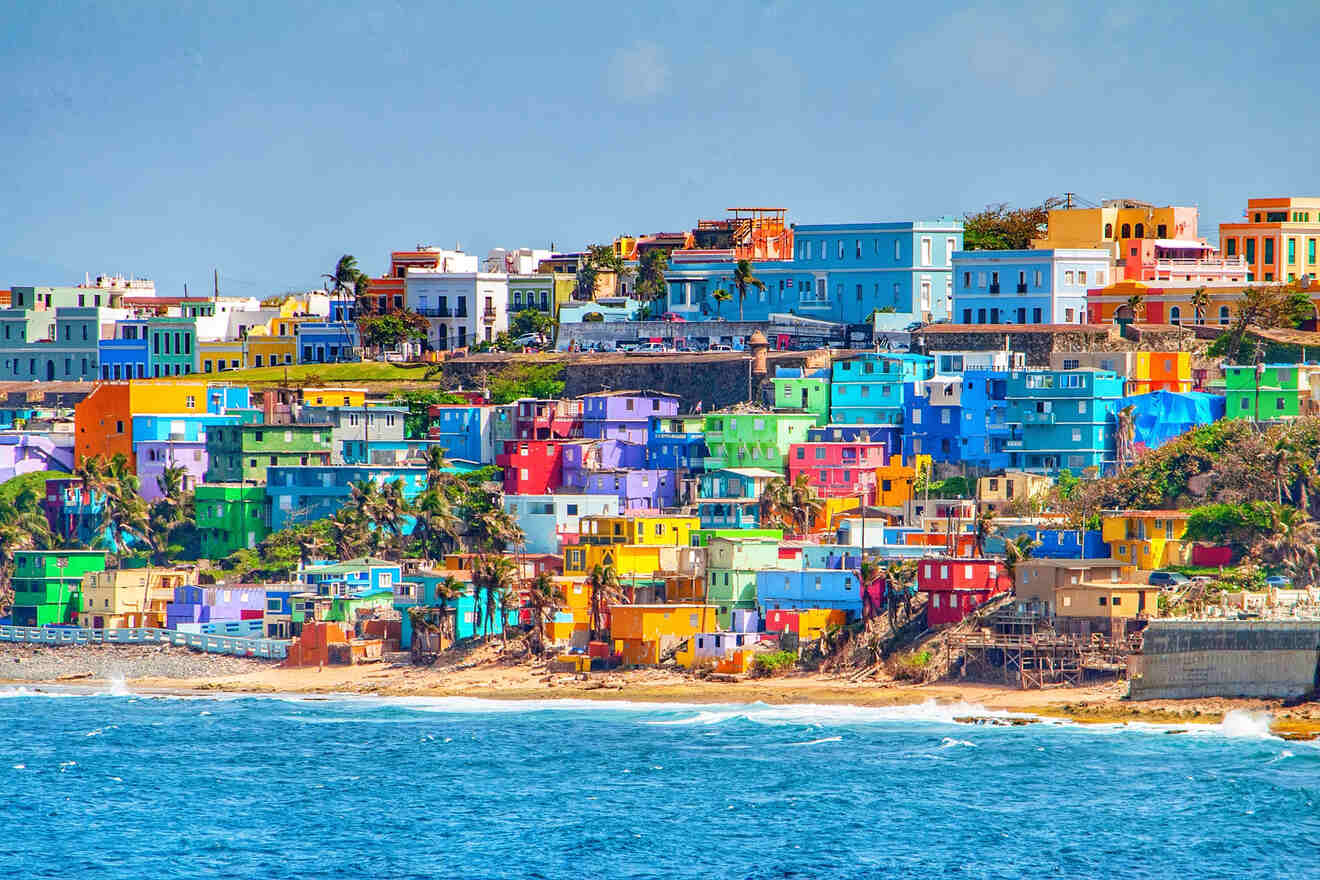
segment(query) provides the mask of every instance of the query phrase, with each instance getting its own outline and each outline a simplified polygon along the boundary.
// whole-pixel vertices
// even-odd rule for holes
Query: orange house
[[[133,448],[132,416],[147,414],[206,414],[208,387],[205,382],[147,382],[129,381],[100,383],[75,408],[75,465],[88,457],[100,455],[108,459],[121,452],[135,470],[136,465]]]

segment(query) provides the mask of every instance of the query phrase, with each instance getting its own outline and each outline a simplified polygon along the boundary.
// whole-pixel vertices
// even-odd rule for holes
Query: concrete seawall
[[[1156,621],[1152,621],[1144,631],[1142,651],[1129,659],[1130,700],[1218,697],[1297,698],[1315,691],[1320,660],[1320,621]]]

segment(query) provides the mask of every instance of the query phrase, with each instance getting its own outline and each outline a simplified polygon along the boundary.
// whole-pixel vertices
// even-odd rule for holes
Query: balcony
[[[415,310],[417,314],[426,317],[450,318],[454,316],[451,310],[448,306],[439,306],[431,308],[419,308]]]
[[[1016,285],[1016,293],[1023,294],[1028,292],[1028,285],[1025,283],[1020,283]]]
[[[495,321],[496,317],[496,309],[492,306],[488,306],[483,310],[482,317],[484,322],[491,323]]]
[[[1055,413],[1051,412],[1027,412],[1022,414],[1022,424],[1047,425],[1051,425],[1055,423]]]
[[[1003,447],[1007,450],[1019,450],[1023,448],[1023,440],[1006,440]]]
[[[1001,291],[1001,285],[998,283],[993,283],[989,285],[989,294],[999,294]]]

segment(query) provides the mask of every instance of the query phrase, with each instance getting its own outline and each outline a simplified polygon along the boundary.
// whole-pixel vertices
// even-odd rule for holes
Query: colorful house
[[[1105,511],[1101,513],[1102,533],[1103,540],[1109,543],[1115,560],[1142,570],[1154,570],[1174,565],[1187,565],[1190,561],[1192,542],[1184,540],[1189,514],[1185,511],[1171,510],[1157,511]]]
[[[905,464],[901,456],[896,454],[890,456],[887,464],[875,469],[876,489],[873,503],[878,506],[887,507],[902,506],[912,498],[918,473],[929,473],[932,466],[929,456],[922,455],[914,456],[909,464]]]
[[[1013,432],[1007,420],[1007,385],[1008,373],[995,370],[969,369],[963,373],[960,399],[962,420],[958,440],[958,460],[967,466],[991,471],[1005,469],[1010,461],[1006,446]]]
[[[449,459],[484,464],[494,463],[495,457],[490,428],[491,409],[485,406],[458,404],[432,406],[429,410],[428,439],[439,441]]]
[[[793,484],[803,475],[820,498],[863,497],[871,504],[876,492],[877,471],[885,467],[888,460],[885,445],[878,443],[814,443],[808,442],[791,445],[788,458],[788,481]]]
[[[344,597],[362,593],[374,594],[383,590],[393,594],[394,584],[401,580],[402,571],[399,563],[371,557],[361,557],[340,562],[330,561],[314,561],[297,569],[296,580],[318,596],[329,597]]]
[[[200,371],[205,374],[244,369],[247,365],[245,340],[239,339],[222,339],[220,340],[202,340],[197,343]]]
[[[762,570],[757,573],[756,595],[758,603],[764,612],[777,609],[835,609],[844,611],[851,617],[861,616],[862,598],[857,572],[831,569],[805,569],[801,570]]]
[[[583,437],[583,399],[522,399],[514,402],[512,438],[529,440],[574,439]],[[434,421],[442,407],[432,407],[430,415]]]
[[[423,466],[333,465],[323,464],[315,465],[270,465],[266,471],[264,482],[271,531],[277,531],[292,523],[307,522],[331,516],[351,498],[354,483],[370,482],[378,488],[388,483],[401,482],[402,496],[409,501],[416,499],[426,488],[427,469]]]
[[[678,414],[679,396],[663,392],[643,391],[617,391],[585,395],[581,398],[583,407],[582,414],[583,437],[591,439],[615,439],[637,444],[646,445],[651,417],[671,417]]]
[[[201,551],[204,558],[219,561],[241,548],[254,549],[269,532],[266,488],[261,485],[247,485],[231,483],[205,483],[197,486],[195,493],[196,524],[201,533]]]
[[[166,628],[169,604],[174,600],[176,590],[195,578],[193,569],[146,568],[125,568],[87,572],[83,578],[78,625],[85,628],[126,628],[141,627]]]
[[[707,548],[706,602],[718,607],[717,617],[722,628],[728,629],[734,611],[757,608],[757,576],[760,571],[779,568],[782,563],[779,554],[779,540],[771,538],[726,538],[716,537],[711,540]]]
[[[675,649],[699,633],[712,632],[717,629],[717,609],[714,605],[678,604],[672,605],[610,605],[611,636],[626,665],[653,665],[659,663],[663,652]]]
[[[151,414],[169,414],[198,415],[225,411],[210,405],[213,397],[220,401],[224,400],[224,389],[201,382],[146,382],[99,383],[75,408],[75,454],[77,464],[87,457],[99,455],[108,459],[122,453],[135,466],[133,443],[133,416]]]
[[[955,319],[966,325],[1007,324],[1028,325],[1085,323],[1087,314],[1087,291],[1090,286],[1103,286],[1111,270],[1112,252],[1101,249],[1050,248],[1035,250],[976,250],[955,252],[953,256],[954,295],[953,310]]]
[[[792,444],[806,441],[808,429],[815,427],[815,417],[809,414],[785,413],[742,413],[720,412],[706,415],[704,431],[710,455],[706,463],[707,471],[728,468],[763,468],[783,473],[789,450]]]
[[[1135,370],[1130,379],[1128,394],[1135,395],[1163,391],[1179,393],[1192,391],[1191,356],[1189,352],[1135,352]]]
[[[1268,421],[1296,418],[1300,411],[1300,394],[1303,389],[1299,382],[1299,367],[1294,364],[1266,364],[1255,366],[1225,365],[1225,417],[1231,419],[1250,419],[1254,421]]]
[[[216,427],[207,432],[208,468],[206,474],[206,482],[266,483],[267,467],[284,466],[329,465],[331,454],[332,426],[328,424],[244,424]]]
[[[621,508],[631,510],[647,510],[674,507],[676,486],[673,472],[666,470],[632,469],[616,469],[589,472],[581,488],[584,493],[595,495],[612,495],[618,498]]]
[[[566,441],[556,440],[519,440],[506,442],[502,453],[496,456],[496,464],[503,469],[504,491],[511,495],[537,495],[552,494],[563,487],[563,457]]]
[[[771,480],[781,478],[780,472],[756,467],[739,467],[708,471],[700,476],[697,506],[702,528],[723,528],[727,529],[758,528],[760,520],[760,500],[766,486]]]
[[[919,592],[926,593],[928,598],[927,615],[928,626],[938,626],[959,622],[992,597],[1012,590],[1013,583],[1001,560],[938,557],[923,560],[918,567],[917,587]]]
[[[830,393],[830,373],[828,369],[808,370],[801,368],[778,367],[772,382],[774,393],[774,406],[776,410],[804,412],[815,416],[817,426],[824,426],[829,421]]]
[[[1116,373],[1097,370],[1055,371],[1051,369],[1011,372],[1007,382],[1007,422],[1020,427],[1020,434],[1006,442],[1012,469],[1052,474],[1066,468],[1076,475],[1090,468],[1103,473],[1115,460],[1114,412],[1123,393],[1123,380]]]
[[[1320,256],[1317,252],[1317,241],[1320,237],[1320,198],[1287,197],[1249,198],[1242,222],[1226,222],[1219,225],[1220,248],[1225,258],[1241,255],[1247,266],[1247,281],[1294,281],[1305,275],[1320,277]]]
[[[504,495],[504,509],[518,524],[525,538],[519,550],[529,553],[561,553],[563,543],[576,542],[579,537],[582,518],[588,517],[614,516],[620,512],[617,495],[560,494]]]
[[[583,544],[627,544],[690,547],[692,532],[700,527],[697,517],[673,515],[660,515],[612,516],[592,515],[581,517],[579,542]]]
[[[704,417],[700,415],[678,415],[670,417],[654,417],[650,420],[646,446],[646,466],[650,468],[692,472],[703,471],[709,453],[704,432]]]
[[[96,551],[59,550],[51,551],[22,550],[14,552],[14,571],[12,585],[14,593],[11,617],[14,625],[34,627],[75,622],[82,606],[82,587],[84,575],[105,570],[105,553]]]
[[[1010,504],[1040,497],[1051,489],[1055,480],[1048,475],[1017,471],[1008,471],[1001,474],[979,478],[977,482],[977,509],[1003,512]]]
[[[904,385],[928,379],[934,376],[934,362],[931,358],[918,355],[897,355],[865,354],[848,360],[836,361],[832,366],[830,409],[830,423],[835,424],[878,425],[902,425],[904,413]]]

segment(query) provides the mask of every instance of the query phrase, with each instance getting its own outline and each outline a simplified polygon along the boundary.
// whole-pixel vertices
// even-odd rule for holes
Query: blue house
[[[1088,287],[1105,287],[1112,256],[1109,251],[1100,249],[1045,249],[1041,250],[990,250],[958,251],[953,254],[953,320],[965,324],[1073,324],[1086,322],[1086,297]]]
[[[905,448],[910,455],[928,454],[936,462],[956,463],[961,461],[963,452],[962,433],[964,419],[961,402],[963,381],[959,378],[942,377],[903,385]]]
[[[836,544],[803,545],[801,556],[803,569],[857,570],[861,561],[861,547]]]
[[[341,597],[383,591],[393,591],[395,585],[401,581],[401,568],[399,563],[371,557],[362,557],[345,561],[323,560],[313,561],[297,570],[297,581],[319,596]]]
[[[411,502],[426,489],[426,470],[423,466],[330,465],[289,465],[267,467],[267,487],[272,531],[277,531],[291,524],[307,522],[332,516],[351,496],[353,482],[370,481],[379,486],[398,480],[402,480],[404,497]]]
[[[361,360],[354,350],[360,345],[357,324],[346,321],[315,321],[298,323],[295,333],[299,364],[351,362]]]
[[[781,473],[761,468],[726,468],[700,474],[698,485],[698,516],[702,528],[760,528],[760,499],[766,484],[772,479],[781,477]]]
[[[409,609],[415,607],[437,609],[429,615],[434,623],[439,623],[439,601],[435,594],[436,585],[452,573],[433,572],[409,575],[395,591],[393,607],[401,612],[401,633],[400,646],[402,650],[412,649],[413,627]],[[500,620],[486,621],[484,617],[484,602],[479,604],[472,592],[466,592],[455,599],[445,601],[446,614],[453,616],[456,639],[460,641],[503,630]],[[519,622],[519,609],[507,608],[502,622],[504,626],[517,626]]]
[[[1104,473],[1115,461],[1115,431],[1114,414],[1123,395],[1125,379],[1112,371],[1083,369],[1067,371],[1046,370],[1012,371],[1006,381],[1007,421],[1017,431],[1005,444],[1010,459],[1009,468],[1053,475],[1065,468],[1076,474],[1089,468]]]
[[[145,321],[121,322],[116,325],[116,338],[99,340],[98,349],[102,380],[117,380],[151,376],[149,368],[148,338],[145,332]],[[143,332],[139,337],[139,324]]]
[[[764,570],[757,573],[757,603],[763,610],[824,608],[845,610],[852,616],[862,614],[862,597],[857,573],[851,570],[837,569],[805,569],[801,570]]]
[[[445,450],[447,458],[482,464],[493,464],[495,452],[490,425],[491,408],[487,406],[457,404],[436,406],[431,409],[428,439],[438,441]]]
[[[959,437],[960,455],[959,460],[967,466],[992,471],[1006,470],[1010,463],[1006,445],[1013,432],[1007,418],[1007,371],[979,370],[966,370],[962,375],[961,403],[962,423]]]
[[[245,386],[223,385],[213,384],[208,386],[207,401],[207,412],[214,414],[223,414],[231,410],[248,410],[251,406],[250,390]],[[261,420],[260,416],[252,418],[254,423]]]
[[[1102,540],[1101,530],[1082,530],[1055,528],[1045,528],[1028,524],[1004,523],[998,526],[995,533],[986,538],[985,548],[988,555],[1002,555],[1006,541],[1025,534],[1039,543],[1032,551],[1032,557],[1037,558],[1063,559],[1096,558],[1106,559],[1111,557],[1111,546]]]
[[[963,230],[960,220],[936,220],[794,226],[794,250],[791,260],[754,262],[752,272],[766,284],[765,291],[749,290],[740,312],[746,320],[765,321],[772,313],[789,313],[830,322],[855,323],[867,321],[875,312],[877,325],[894,330],[915,320],[932,321],[949,317],[949,304],[952,298],[952,254],[962,248]],[[716,315],[716,305],[710,295],[718,288],[733,292],[734,261],[690,262],[675,260],[666,273],[666,309],[692,320]],[[736,317],[740,308],[736,298],[719,311],[726,317]]]
[[[930,379],[934,374],[934,363],[931,358],[918,355],[893,355],[869,353],[852,359],[835,361],[832,367],[830,406],[830,420],[832,424],[899,425],[904,423],[904,386],[909,383]]]
[[[655,469],[685,470],[698,473],[703,470],[708,451],[705,439],[703,415],[691,416],[650,417],[646,445],[646,466]]]

